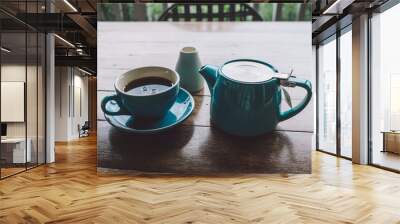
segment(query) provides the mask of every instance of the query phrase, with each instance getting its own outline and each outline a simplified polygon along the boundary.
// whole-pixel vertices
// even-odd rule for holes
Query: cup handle
[[[307,92],[305,97],[299,104],[292,108],[286,111],[282,112],[279,113],[279,121],[283,121],[288,119],[296,115],[304,109],[311,99],[312,94],[312,90],[311,83],[309,80],[305,80],[292,77],[288,80],[290,86],[298,86],[305,89]]]
[[[110,95],[112,96],[107,96],[103,98],[101,104],[101,108],[104,113],[108,115],[128,115],[129,113],[121,105],[121,103],[119,97],[116,95]],[[107,105],[110,101],[114,101],[114,105],[111,105],[112,109],[113,108],[119,109],[115,111],[110,111],[107,109]]]

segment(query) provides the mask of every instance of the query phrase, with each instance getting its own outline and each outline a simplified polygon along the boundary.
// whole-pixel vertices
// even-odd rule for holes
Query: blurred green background
[[[103,3],[98,5],[98,20],[101,21],[158,21],[163,12],[173,5],[175,3],[148,3],[144,4],[126,3]],[[311,21],[312,16],[311,9],[311,4],[291,3],[245,3],[254,9],[260,15],[264,21]],[[227,4],[226,7],[230,7]]]

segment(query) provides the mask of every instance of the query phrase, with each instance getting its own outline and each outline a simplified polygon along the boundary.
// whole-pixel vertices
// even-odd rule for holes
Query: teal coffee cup
[[[140,118],[148,118],[153,119],[163,117],[173,105],[180,89],[179,85],[180,79],[178,74],[174,71],[168,68],[152,66],[133,69],[119,76],[114,85],[116,93],[117,94],[104,97],[101,103],[101,107],[104,113],[110,115],[131,115]]]

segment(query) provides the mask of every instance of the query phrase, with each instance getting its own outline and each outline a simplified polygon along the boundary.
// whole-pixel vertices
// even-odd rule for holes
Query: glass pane
[[[26,130],[25,107],[26,75],[26,35],[25,30],[21,32],[6,32],[1,33],[1,46],[3,50],[1,50],[1,109],[1,122],[2,126],[1,151],[1,173],[2,177],[8,176],[25,170],[26,161],[30,159],[30,151],[26,151]]]
[[[37,165],[37,160],[38,155],[37,153],[38,147],[37,138],[38,127],[38,123],[37,115],[38,117],[37,108],[38,99],[37,76],[38,70],[37,65],[38,59],[37,55],[38,51],[37,47],[38,43],[38,37],[36,32],[30,32],[30,30],[27,34],[27,54],[27,83],[26,81],[27,89],[26,101],[27,105],[27,135],[28,151],[30,151],[27,165],[28,168],[33,167]]]
[[[39,32],[38,39],[39,37],[38,44],[38,145],[38,164],[42,164],[45,163],[45,61],[46,57],[45,50],[45,35]]]
[[[400,102],[398,97],[400,94],[400,70],[398,57],[400,50],[400,34],[397,29],[400,18],[400,4],[380,14],[373,15],[372,21],[372,48],[372,78],[371,82],[372,88],[372,98],[371,102],[372,106],[371,118],[372,122],[372,163],[393,169],[400,170]]]
[[[318,127],[318,148],[321,150],[333,153],[336,153],[336,41],[335,39],[323,45],[318,48],[318,64],[319,68],[318,75],[318,120],[319,118]]]
[[[26,83],[27,89],[26,100],[27,108],[26,106],[27,116],[27,143],[28,145],[27,150],[30,151],[27,166],[29,168],[37,166],[38,154],[38,137],[37,139],[38,131],[38,85],[38,65],[38,34],[36,30],[32,30],[28,29],[27,32],[27,78]],[[26,13],[37,13],[39,10],[39,6],[37,1],[33,1],[27,3]]]
[[[340,37],[340,77],[340,109],[341,131],[341,145],[340,149],[343,156],[351,158],[352,156],[352,34],[351,30]]]

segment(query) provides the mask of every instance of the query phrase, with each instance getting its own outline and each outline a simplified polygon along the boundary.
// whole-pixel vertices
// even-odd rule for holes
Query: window
[[[345,157],[352,158],[352,37],[351,26],[344,30],[340,37],[340,154]]]
[[[374,14],[371,20],[371,77],[371,96],[370,100],[371,108],[370,114],[371,128],[370,132],[372,144],[371,153],[371,161],[373,164],[397,170],[400,170],[400,105],[399,101],[400,91],[400,66],[399,62],[400,42],[400,33],[398,27],[398,21],[400,21],[400,6],[399,4],[381,13]]]
[[[352,27],[349,25],[333,36],[324,41],[319,45],[317,58],[318,60],[318,84],[317,124],[318,130],[317,146],[318,150],[334,154],[343,157],[348,158],[352,158]]]
[[[334,36],[331,40],[319,46],[318,51],[318,114],[318,138],[317,145],[318,149],[324,151],[332,153],[336,153],[336,131],[336,62],[336,40]]]
[[[45,34],[40,32],[21,23],[12,23],[16,19],[0,11],[0,44],[1,48],[0,67],[0,86],[1,98],[0,96],[1,126],[0,163],[0,178],[4,178],[37,166],[41,164],[45,163],[45,60],[46,56],[45,49]],[[19,9],[18,13],[36,13],[42,11],[41,5],[45,5],[43,1],[37,1],[33,2],[18,2]],[[0,6],[4,6],[2,1]],[[4,3],[6,5],[12,2]]]

